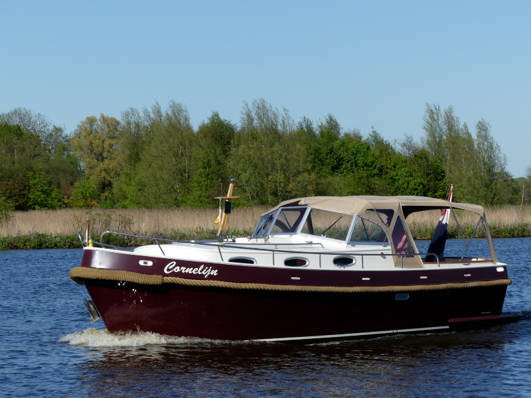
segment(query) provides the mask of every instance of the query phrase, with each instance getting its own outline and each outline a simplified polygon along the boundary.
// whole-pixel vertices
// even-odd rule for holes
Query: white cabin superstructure
[[[498,264],[483,207],[475,205],[449,202],[444,200],[422,197],[399,196],[395,197],[363,196],[341,197],[312,197],[293,199],[281,203],[262,215],[252,236],[213,241],[176,242],[171,244],[142,246],[135,249],[135,253],[155,256],[162,255],[186,260],[244,264],[252,266],[271,267],[285,266],[310,269],[341,270],[349,271],[359,269],[384,270],[408,268],[413,269],[421,268],[458,267],[471,263]],[[425,261],[427,253],[420,253],[405,219],[408,215],[417,212],[450,208],[474,213],[483,227],[491,258],[467,256],[447,258],[434,257],[437,261]]]

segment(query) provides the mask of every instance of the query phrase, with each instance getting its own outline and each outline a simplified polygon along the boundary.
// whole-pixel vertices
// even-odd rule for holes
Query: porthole
[[[253,258],[247,257],[234,257],[229,259],[229,262],[233,262],[245,264],[255,264],[256,262],[257,261]]]
[[[338,256],[333,259],[333,263],[337,266],[341,267],[345,267],[357,264],[355,258],[351,257],[343,256]]]
[[[308,264],[308,260],[304,258],[293,257],[291,258],[287,258],[284,262],[284,263],[286,266],[295,267],[302,267],[307,265]]]

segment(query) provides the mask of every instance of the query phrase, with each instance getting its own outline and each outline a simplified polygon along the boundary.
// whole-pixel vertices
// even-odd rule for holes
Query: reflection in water
[[[483,378],[497,377],[506,392],[510,386],[505,384],[503,371],[510,361],[505,354],[505,346],[519,338],[519,327],[531,324],[528,318],[516,324],[495,327],[483,330],[454,333],[396,336],[346,342],[319,344],[292,344],[212,341],[161,336],[146,333],[130,334],[116,341],[116,346],[87,341],[84,345],[88,351],[84,361],[77,364],[80,383],[89,391],[89,395],[109,396],[116,394],[151,396],[233,396],[276,396],[343,396],[355,393],[365,396],[392,396],[417,395],[420,390],[432,396],[442,396],[466,394],[481,394]],[[85,336],[110,342],[113,337],[105,331],[85,331]],[[162,344],[156,343],[157,339],[170,339]],[[470,371],[476,374],[474,381],[469,379]],[[531,365],[527,356],[526,366]]]

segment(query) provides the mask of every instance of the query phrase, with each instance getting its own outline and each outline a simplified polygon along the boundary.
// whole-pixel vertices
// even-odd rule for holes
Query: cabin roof
[[[287,200],[282,202],[268,211],[268,213],[281,207],[288,206],[306,205],[316,209],[324,210],[347,214],[358,214],[367,209],[390,209],[395,210],[401,207],[405,217],[412,213],[420,211],[449,208],[467,210],[481,215],[485,212],[482,206],[471,204],[450,202],[446,200],[419,196],[315,196],[313,197],[305,197]]]

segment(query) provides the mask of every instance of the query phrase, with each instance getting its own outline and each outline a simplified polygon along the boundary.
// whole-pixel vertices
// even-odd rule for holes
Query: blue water
[[[69,279],[68,270],[80,262],[81,250],[0,251],[0,395],[11,397],[41,396],[46,397],[84,396],[161,397],[189,396],[230,397],[344,397],[349,396],[374,397],[520,397],[531,396],[531,238],[519,239],[496,240],[495,244],[500,260],[507,262],[513,283],[509,288],[504,310],[522,312],[524,317],[519,322],[475,331],[385,337],[366,340],[311,345],[268,343],[232,343],[168,337],[145,333],[117,336],[107,334],[101,321],[91,324],[83,304],[84,289]]]

